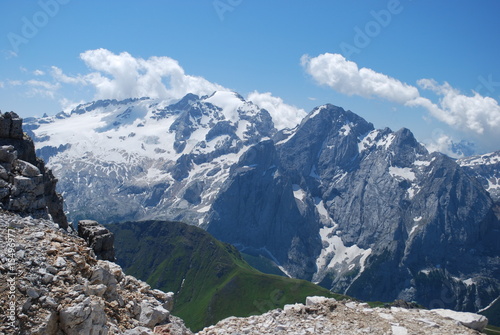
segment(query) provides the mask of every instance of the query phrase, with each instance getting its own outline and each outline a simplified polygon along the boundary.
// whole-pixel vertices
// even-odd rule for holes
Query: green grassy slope
[[[257,255],[249,254],[241,251],[242,258],[251,266],[261,272],[268,274],[272,274],[282,276],[286,276],[286,274],[282,272],[276,264],[272,261],[265,257],[261,255]]]
[[[263,313],[271,309],[280,308],[285,304],[305,301],[306,296],[319,295],[342,298],[325,289],[306,281],[292,279],[281,276],[265,274],[254,269],[245,261],[235,247],[218,241],[205,231],[199,228],[181,223],[156,221],[118,223],[106,226],[115,234],[115,244],[117,263],[121,265],[126,273],[146,281],[154,288],[176,293],[173,314],[181,317],[192,330],[196,331],[229,316],[244,316]]]

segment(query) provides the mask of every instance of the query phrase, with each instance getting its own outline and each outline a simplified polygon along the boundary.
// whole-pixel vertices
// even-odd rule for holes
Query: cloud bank
[[[495,99],[483,96],[476,92],[471,96],[464,95],[447,83],[439,85],[434,79],[421,79],[417,81],[418,88],[386,75],[367,68],[359,68],[357,64],[347,60],[340,54],[325,53],[316,57],[305,55],[301,58],[301,63],[306,72],[319,84],[328,86],[338,92],[348,95],[356,95],[368,98],[378,98],[403,105],[414,107],[423,107],[436,119],[447,124],[453,128],[464,132],[491,148],[498,150],[497,146],[500,141],[500,106]],[[436,103],[421,95],[419,88],[436,94],[439,99]],[[437,144],[440,148],[445,143],[451,142],[449,138],[443,139]]]
[[[169,101],[174,101],[180,99],[190,92],[200,96],[211,94],[215,91],[231,91],[229,89],[198,76],[188,75],[176,60],[168,57],[160,57],[154,56],[147,59],[136,57],[127,52],[116,54],[106,49],[89,50],[80,54],[80,58],[85,64],[89,70],[86,74],[68,75],[58,66],[52,66],[49,71],[37,70],[30,72],[22,67],[21,72],[33,74],[37,79],[10,81],[8,86],[23,86],[28,88],[27,96],[38,96],[58,101],[63,110],[68,112],[83,101],[76,102],[69,99],[62,92],[65,88],[73,86],[82,87],[90,87],[94,94],[93,99],[115,99],[119,100],[146,97],[163,99]],[[292,128],[298,124],[307,113],[303,110],[287,104],[280,98],[273,96],[270,92],[262,93],[255,91],[248,95],[246,99],[269,111],[277,128]],[[0,81],[0,88],[5,87],[4,83]]]
[[[71,76],[65,75],[62,70],[56,67],[52,67],[52,74],[56,80],[69,84],[91,85],[96,89],[94,99],[120,99],[144,97],[171,99],[178,99],[189,93],[201,95],[210,94],[217,90],[225,90],[222,86],[212,83],[201,77],[187,75],[177,61],[168,57],[152,57],[148,59],[136,58],[126,52],[115,54],[105,49],[84,51],[80,56],[81,60],[85,63],[91,72],[85,75]]]

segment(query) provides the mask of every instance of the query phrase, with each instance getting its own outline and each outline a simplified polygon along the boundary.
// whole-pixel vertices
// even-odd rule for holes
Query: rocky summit
[[[190,334],[180,319],[170,315],[173,304],[173,294],[151,289],[149,285],[133,277],[125,275],[117,264],[97,259],[85,240],[60,228],[52,221],[28,217],[24,218],[12,213],[0,213],[0,272],[2,280],[0,284],[0,299],[2,310],[0,334],[32,334],[47,335],[70,334],[121,334],[136,335],[151,334],[155,331],[159,334]]]
[[[372,308],[366,303],[361,303],[353,301],[338,301],[321,297],[308,297],[305,304],[286,305],[283,310],[274,310],[262,315],[245,318],[228,318],[215,325],[204,329],[198,335],[260,334],[291,335],[356,335],[360,334],[381,335],[404,335],[413,334],[446,335],[450,334],[459,335],[466,335],[479,334],[487,322],[485,317],[470,313],[460,313],[452,314],[446,310],[436,310],[406,309],[398,307],[386,308]]]

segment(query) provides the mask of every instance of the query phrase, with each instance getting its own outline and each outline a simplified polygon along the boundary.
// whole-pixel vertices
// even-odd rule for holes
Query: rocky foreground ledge
[[[322,297],[308,297],[305,304],[286,305],[283,310],[279,309],[268,312],[262,315],[245,318],[239,318],[233,317],[222,320],[217,325],[206,328],[197,335],[263,334],[284,335],[350,335],[359,334],[382,335],[409,335],[413,334],[426,335],[452,334],[459,335],[481,334],[480,331],[487,325],[487,319],[483,316],[471,313],[456,312],[448,310],[436,310],[406,309],[397,307],[385,308],[370,308],[368,304],[351,301],[339,301]]]
[[[169,314],[173,304],[173,294],[151,289],[149,285],[131,276],[125,275],[117,264],[96,258],[93,248],[100,243],[91,243],[73,233],[69,233],[50,220],[22,217],[9,212],[0,212],[0,334],[78,335],[83,334],[101,335],[114,334],[138,335],[157,334],[188,335],[192,334],[180,319]],[[285,334],[340,334],[344,335],[365,334],[403,335],[408,334],[450,334],[461,335],[478,334],[487,325],[487,319],[481,315],[443,310],[426,310],[395,308],[370,308],[368,304],[351,301],[338,301],[321,297],[309,297],[305,304],[286,305],[283,310],[277,309],[258,316],[243,318],[231,317],[201,331],[198,335]],[[94,222],[87,222],[89,226],[95,227]],[[107,236],[99,233],[94,236]]]
[[[173,304],[173,294],[151,289],[149,285],[131,276],[125,275],[117,264],[96,258],[93,250],[84,239],[62,229],[52,221],[19,216],[8,212],[0,212],[0,334],[33,334],[48,335],[71,334],[77,335],[86,334],[98,335],[113,334],[141,335],[152,334],[193,334],[184,326],[183,321],[169,314]]]

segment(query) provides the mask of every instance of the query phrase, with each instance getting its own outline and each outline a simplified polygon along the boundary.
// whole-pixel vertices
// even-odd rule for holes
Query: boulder
[[[81,303],[64,308],[60,312],[60,327],[64,334],[72,335],[87,334],[95,334],[104,335],[108,333],[107,320],[103,305],[96,301],[87,298]]]
[[[88,220],[80,220],[78,223],[78,236],[84,238],[87,242],[88,246],[92,248],[97,258],[101,260],[115,261],[114,240],[114,235],[107,229],[96,221]]]
[[[141,304],[141,311],[139,321],[142,325],[150,328],[162,323],[163,322],[168,321],[169,316],[170,312],[160,306],[155,306],[148,301],[143,301]]]

